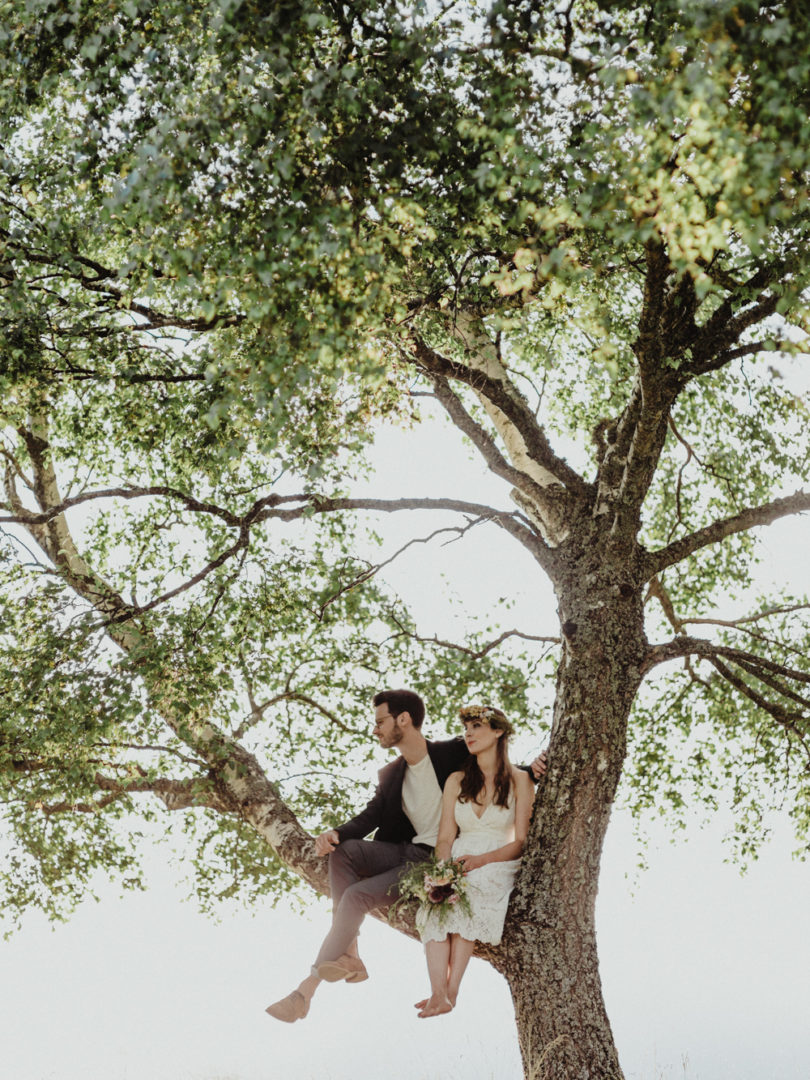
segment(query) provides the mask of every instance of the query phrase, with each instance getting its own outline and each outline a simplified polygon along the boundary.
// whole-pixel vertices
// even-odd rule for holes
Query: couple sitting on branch
[[[416,924],[425,945],[431,995],[416,1005],[422,1018],[445,1014],[454,1008],[461,980],[477,941],[498,945],[531,814],[535,781],[546,771],[544,752],[528,768],[511,766],[506,748],[512,727],[499,708],[475,705],[460,709],[464,738],[431,742],[421,732],[425,711],[423,700],[411,690],[387,690],[376,695],[374,733],[383,749],[396,747],[400,755],[380,771],[377,791],[363,811],[339,828],[328,830],[315,839],[316,854],[329,856],[329,872],[333,911],[332,924],[308,976],[289,994],[265,1010],[274,1018],[290,1023],[307,1016],[312,997],[321,981],[361,982],[369,976],[356,948],[361,921],[371,909],[388,907],[411,896],[421,900]],[[373,841],[364,838],[376,830]]]

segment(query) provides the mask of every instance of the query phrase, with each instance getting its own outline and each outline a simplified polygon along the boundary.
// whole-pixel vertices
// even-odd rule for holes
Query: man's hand
[[[543,750],[538,757],[531,762],[531,769],[534,777],[538,780],[547,772],[547,751]]]
[[[321,834],[315,838],[315,853],[319,856],[325,856],[332,852],[340,842],[339,836],[336,830],[332,829]]]

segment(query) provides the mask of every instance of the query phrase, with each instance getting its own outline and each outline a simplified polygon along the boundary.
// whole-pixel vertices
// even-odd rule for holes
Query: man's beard
[[[383,745],[384,748],[392,748],[398,744],[403,739],[403,731],[399,728],[394,728],[394,729],[389,737],[387,737]]]

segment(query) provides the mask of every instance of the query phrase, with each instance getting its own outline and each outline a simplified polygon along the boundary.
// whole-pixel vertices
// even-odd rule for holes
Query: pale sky
[[[254,916],[225,906],[221,925],[198,915],[172,883],[170,872],[158,863],[151,892],[119,899],[111,889],[101,904],[86,903],[70,923],[52,930],[35,915],[11,941],[0,944],[4,988],[0,1022],[3,1080],[355,1080],[359,1076],[397,1080],[514,1080],[521,1073],[506,982],[479,959],[472,962],[455,1013],[428,1021],[417,1019],[412,1005],[428,988],[421,946],[369,919],[360,941],[370,975],[367,983],[323,985],[306,1020],[287,1026],[269,1019],[262,1010],[301,979],[329,922],[324,901],[305,914],[266,906]],[[673,848],[665,840],[649,852],[650,869],[637,878],[633,892],[623,874],[633,866],[634,848],[628,822],[619,815],[610,827],[598,904],[598,938],[606,1002],[627,1080],[806,1080],[810,1075],[810,962],[810,866],[790,861],[790,841],[784,830],[745,878],[726,864],[716,832],[700,833]]]
[[[148,855],[154,884],[149,894],[119,897],[117,889],[102,886],[102,904],[85,904],[69,924],[52,929],[36,914],[0,950],[4,992],[0,1014],[1,1080],[353,1080],[360,1076],[390,1080],[512,1080],[521,1074],[507,984],[481,961],[473,961],[453,1015],[418,1021],[412,1006],[428,987],[420,945],[368,920],[360,944],[371,977],[365,984],[323,986],[306,1020],[287,1026],[271,1020],[262,1010],[304,977],[328,924],[327,905],[319,901],[305,913],[266,905],[252,915],[224,905],[220,925],[195,913],[159,852]],[[793,843],[786,817],[775,821],[775,836],[745,877],[725,862],[722,820],[703,832],[696,825],[671,846],[667,827],[652,827],[647,871],[635,874],[636,846],[627,816],[616,811],[608,834],[598,902],[598,940],[607,1006],[627,1080],[805,1080],[810,1079],[810,865],[790,860]],[[449,632],[454,620],[445,602],[436,600],[443,572],[457,594],[484,606],[506,593],[517,598],[513,625],[554,634],[554,601],[525,553],[513,543],[506,549],[483,529],[429,557],[421,547],[390,569],[387,579],[407,591],[427,633]],[[388,495],[416,493],[492,498],[498,482],[469,465],[457,445],[432,436],[391,431],[380,441],[381,487]],[[807,590],[807,521],[767,534],[774,566],[790,571],[795,591]],[[426,535],[434,526],[428,516],[397,525],[397,535]],[[535,739],[523,736],[515,758],[530,756]],[[542,631],[533,622],[539,606],[547,616]]]

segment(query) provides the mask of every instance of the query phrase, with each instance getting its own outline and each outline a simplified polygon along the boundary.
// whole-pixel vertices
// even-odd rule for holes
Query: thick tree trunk
[[[595,903],[602,846],[626,751],[626,723],[641,676],[640,669],[645,650],[640,582],[627,580],[627,552],[622,560],[623,576],[617,576],[603,547],[600,558],[592,547],[557,584],[564,644],[549,752],[549,772],[539,794],[523,867],[511,905],[503,947],[494,963],[508,979],[514,1002],[526,1080],[619,1080],[622,1074],[602,995],[595,935]]]

